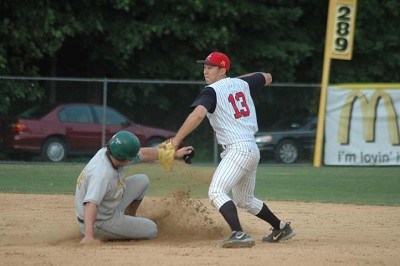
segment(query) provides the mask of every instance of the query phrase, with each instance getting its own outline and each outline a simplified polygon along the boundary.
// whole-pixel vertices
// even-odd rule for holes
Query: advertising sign
[[[400,165],[400,136],[399,132],[400,120],[400,84],[391,85],[385,84],[373,84],[361,85],[345,85],[328,87],[327,102],[326,110],[324,162],[327,165]]]

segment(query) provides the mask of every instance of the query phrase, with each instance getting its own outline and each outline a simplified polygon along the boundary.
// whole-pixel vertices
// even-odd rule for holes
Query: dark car
[[[11,154],[40,154],[41,158],[48,161],[58,162],[64,160],[67,156],[77,154],[94,154],[102,145],[103,116],[106,115],[105,136],[105,141],[109,140],[115,133],[121,130],[126,130],[135,134],[139,139],[142,146],[154,147],[165,140],[174,136],[175,132],[142,125],[133,122],[123,115],[115,110],[109,107],[104,110],[103,106],[91,104],[65,104],[56,106],[52,105],[34,107],[12,118],[2,119],[0,127],[0,151]]]
[[[262,158],[271,155],[274,157],[276,162],[289,164],[297,161],[301,155],[309,155],[313,152],[315,141],[317,121],[317,117],[307,117],[309,118],[289,119],[284,119],[279,121],[268,129],[261,131],[256,134],[256,142],[260,150]]]

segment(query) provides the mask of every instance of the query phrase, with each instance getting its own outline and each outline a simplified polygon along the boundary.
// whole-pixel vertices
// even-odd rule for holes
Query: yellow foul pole
[[[322,81],[321,85],[320,98],[318,116],[317,130],[316,135],[314,157],[314,161],[313,163],[314,167],[320,167],[322,159],[322,150],[324,134],[325,111],[326,101],[327,88],[329,80],[331,60],[330,56],[331,52],[331,48],[333,24],[333,20],[334,14],[333,9],[335,0],[330,0],[329,3],[328,19],[327,22],[325,44]]]
[[[351,60],[352,56],[354,33],[356,8],[357,0],[330,0],[329,3],[328,16],[326,32],[322,81],[321,86],[317,128],[315,144],[314,158],[313,167],[320,167],[322,160],[322,153],[324,141],[324,133],[325,121],[326,105],[327,91],[329,80],[331,61],[331,59]]]

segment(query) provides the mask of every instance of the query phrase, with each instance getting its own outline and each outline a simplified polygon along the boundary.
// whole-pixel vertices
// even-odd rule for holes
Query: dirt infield
[[[36,195],[0,194],[0,265],[7,265],[231,265],[400,265],[400,207],[346,205],[290,202],[269,202],[269,206],[280,217],[291,221],[297,235],[291,240],[276,244],[262,243],[260,239],[267,233],[268,227],[261,221],[246,213],[240,212],[242,227],[256,239],[256,246],[250,249],[219,249],[219,242],[229,235],[229,230],[217,211],[210,206],[207,200],[190,199],[178,193],[170,198],[145,198],[138,214],[155,220],[159,228],[159,236],[154,240],[101,242],[88,246],[79,245],[80,236],[73,208],[73,196],[59,195]]]

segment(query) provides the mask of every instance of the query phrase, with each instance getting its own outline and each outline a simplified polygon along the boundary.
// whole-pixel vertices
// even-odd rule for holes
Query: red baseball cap
[[[217,66],[221,68],[225,68],[228,72],[230,68],[230,60],[226,54],[219,52],[213,52],[207,56],[205,60],[198,60],[195,62],[215,66]]]

